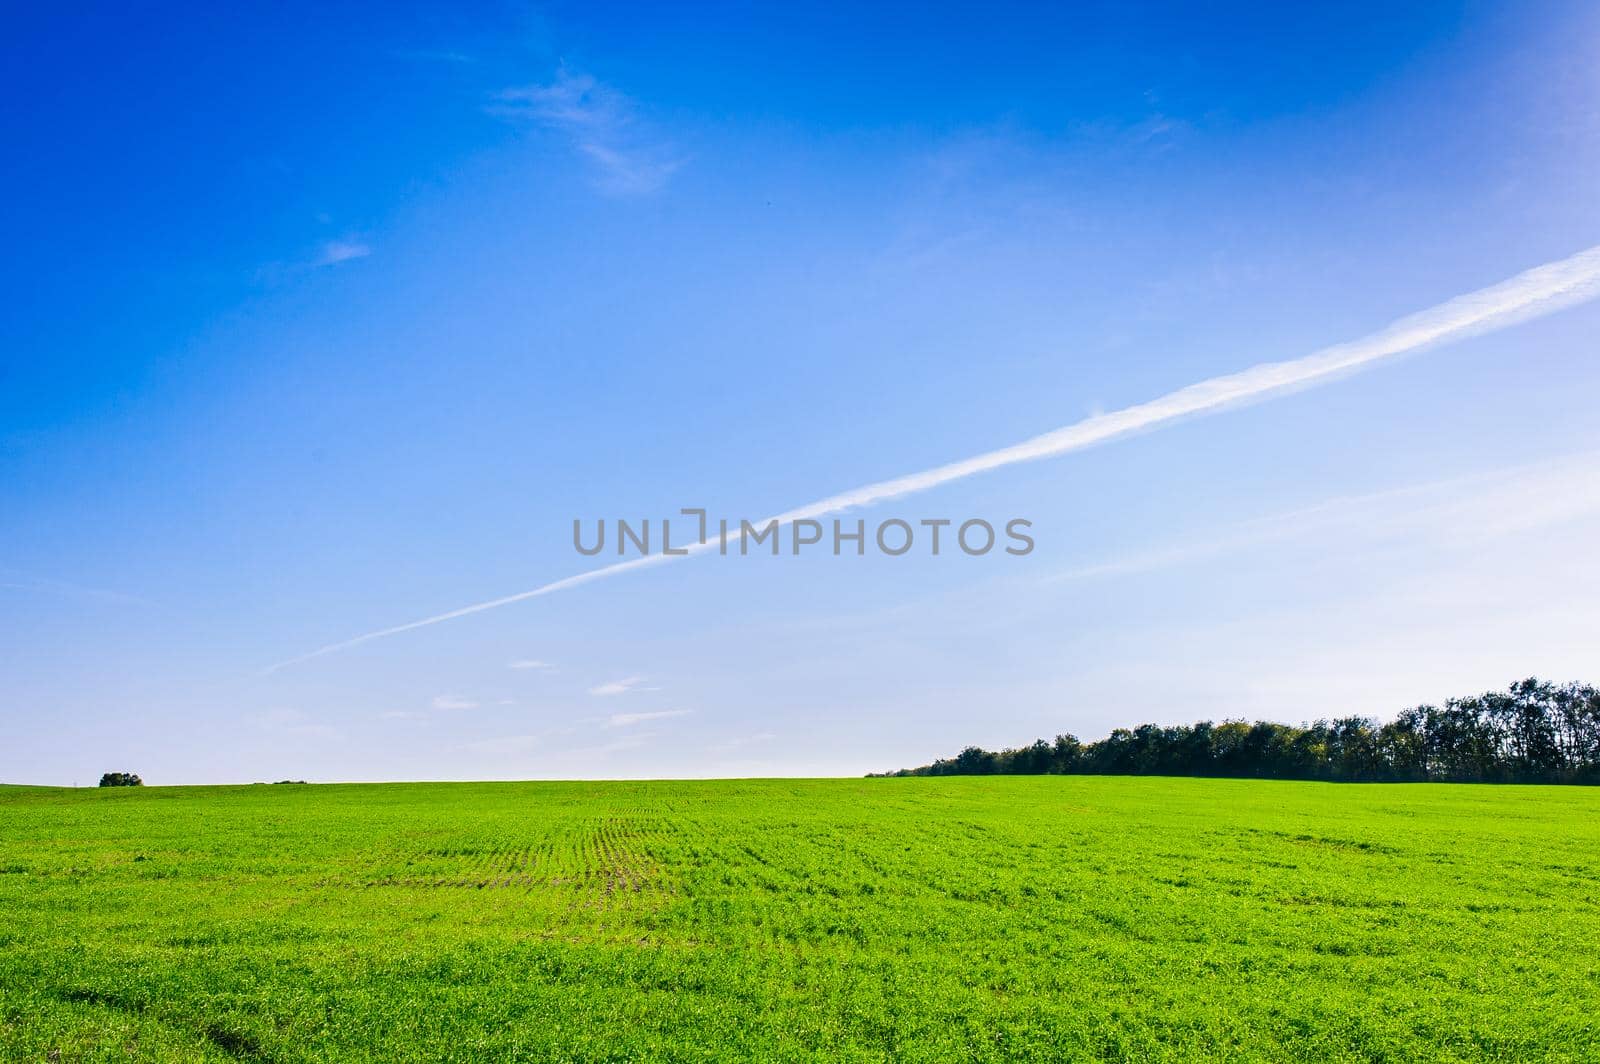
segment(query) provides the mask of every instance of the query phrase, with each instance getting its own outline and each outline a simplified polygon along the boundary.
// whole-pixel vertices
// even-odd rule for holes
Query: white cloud
[[[537,735],[513,735],[474,741],[462,744],[460,749],[472,753],[503,756],[529,753],[539,748],[542,742],[542,737]]]
[[[5,580],[0,582],[0,588],[42,593],[57,596],[120,604],[146,605],[145,600],[114,590],[86,586],[57,579],[40,577],[16,570],[0,569],[0,575],[4,575]]]
[[[456,695],[443,694],[435,697],[432,701],[432,707],[437,710],[466,710],[478,707],[478,702]]]
[[[270,731],[284,735],[299,738],[333,738],[340,734],[332,726],[319,722],[301,710],[290,708],[278,708],[259,715],[256,720],[261,726]]]
[[[495,95],[491,112],[509,117],[528,119],[565,134],[578,154],[587,159],[595,174],[595,187],[612,195],[641,195],[657,191],[681,165],[681,161],[637,118],[637,107],[630,98],[591,76],[561,68],[552,82],[503,90]]]
[[[644,677],[636,676],[600,684],[588,689],[588,694],[599,697],[617,696],[637,690],[650,690],[654,688],[642,688],[638,686],[644,681]]]
[[[731,738],[723,742],[714,745],[709,748],[710,752],[718,754],[727,754],[736,752],[749,746],[770,742],[779,738],[774,732],[763,732],[751,735]]]
[[[1312,506],[1238,523],[1211,537],[1127,554],[1045,577],[1042,582],[1073,581],[1137,574],[1169,568],[1315,534],[1334,534],[1342,545],[1402,539],[1435,550],[1480,543],[1600,513],[1600,452],[1588,452],[1556,460],[1354,496],[1338,497]]]
[[[314,263],[317,266],[329,266],[369,256],[372,250],[366,243],[352,239],[342,239],[325,242],[322,246],[319,254]]]
[[[392,53],[397,59],[425,63],[435,63],[455,65],[473,64],[479,61],[477,57],[466,52],[451,50],[423,50],[398,50]]]
[[[603,757],[616,753],[641,748],[654,736],[649,733],[631,733],[606,743],[592,746],[567,749],[559,752],[560,757],[566,760],[578,760]]]
[[[1207,415],[1323,384],[1395,357],[1501,329],[1600,297],[1600,245],[1565,259],[1534,267],[1496,285],[1463,295],[1399,320],[1367,337],[1321,349],[1296,359],[1263,364],[1184,387],[1147,402],[1096,415],[1021,442],[927,470],[859,487],[770,517],[755,526],[819,518],[921,492],[1012,465],[1060,456],[1192,417]],[[720,547],[712,538],[703,544],[689,543],[683,555],[653,554],[583,572],[531,589],[339,641],[269,667],[270,671],[366,642],[545,595]]]
[[[628,727],[639,723],[685,716],[691,714],[692,710],[665,710],[661,711],[615,714],[607,718],[606,726],[614,728],[621,727]]]
[[[534,659],[523,659],[508,663],[508,668],[518,670],[553,671],[556,667],[551,663]]]

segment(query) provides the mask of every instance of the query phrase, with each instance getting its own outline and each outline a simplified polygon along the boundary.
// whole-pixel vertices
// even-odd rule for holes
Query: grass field
[[[810,781],[361,785],[87,790],[0,788],[0,1053],[6,1060],[682,1060],[885,1059],[1600,1060],[1600,791],[1578,788],[1387,785],[1073,777]]]

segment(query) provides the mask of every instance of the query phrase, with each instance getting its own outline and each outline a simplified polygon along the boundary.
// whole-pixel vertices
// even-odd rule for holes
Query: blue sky
[[[517,7],[277,7],[246,15],[110,9],[12,16],[0,213],[11,251],[0,263],[0,780],[69,784],[128,769],[152,782],[855,773],[922,762],[971,742],[994,746],[1145,721],[1378,714],[1531,675],[1596,681],[1600,624],[1600,304],[1590,302],[1368,367],[1362,373],[880,503],[850,517],[1031,519],[1037,547],[1029,556],[690,558],[269,668],[352,637],[536,587],[594,567],[571,547],[572,519],[668,517],[686,505],[753,520],[850,489],[974,456],[1264,362],[1296,359],[1600,243],[1600,11],[1577,2],[1183,9],[1163,4],[969,10]]]

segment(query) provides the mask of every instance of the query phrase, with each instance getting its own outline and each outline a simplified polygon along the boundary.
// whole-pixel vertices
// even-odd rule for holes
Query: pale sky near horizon
[[[352,639],[543,586],[608,563],[573,550],[572,520],[675,517],[680,506],[751,520],[1000,449],[1264,363],[1299,359],[1600,243],[1600,10],[1575,3],[1407,5],[1264,13],[1244,3],[1190,13],[1166,4],[970,11],[520,8],[294,9],[198,20],[179,12],[28,13],[4,45],[13,100],[0,208],[12,242],[0,330],[0,782],[87,783],[115,769],[153,782],[858,774],[1069,731],[1088,739],[1142,721],[1374,715],[1535,676],[1600,681],[1600,303],[1590,302],[1368,366],[1363,372],[872,503],[846,518],[1031,520],[1032,554],[689,557],[309,656]]]

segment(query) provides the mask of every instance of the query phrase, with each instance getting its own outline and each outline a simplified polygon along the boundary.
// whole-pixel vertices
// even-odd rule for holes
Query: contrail
[[[1403,318],[1366,338],[1328,347],[1296,359],[1264,364],[1190,385],[1153,400],[1090,418],[1003,448],[923,471],[864,486],[778,514],[756,524],[757,529],[775,520],[781,524],[826,516],[919,492],[1005,466],[1057,456],[1187,417],[1207,414],[1326,382],[1386,359],[1507,327],[1600,297],[1600,245],[1562,260],[1534,267],[1507,280]],[[267,672],[370,641],[541,596],[680,557],[685,555],[649,555],[573,575],[532,589],[337,642],[269,667]],[[696,554],[716,544],[711,541],[686,548]]]

